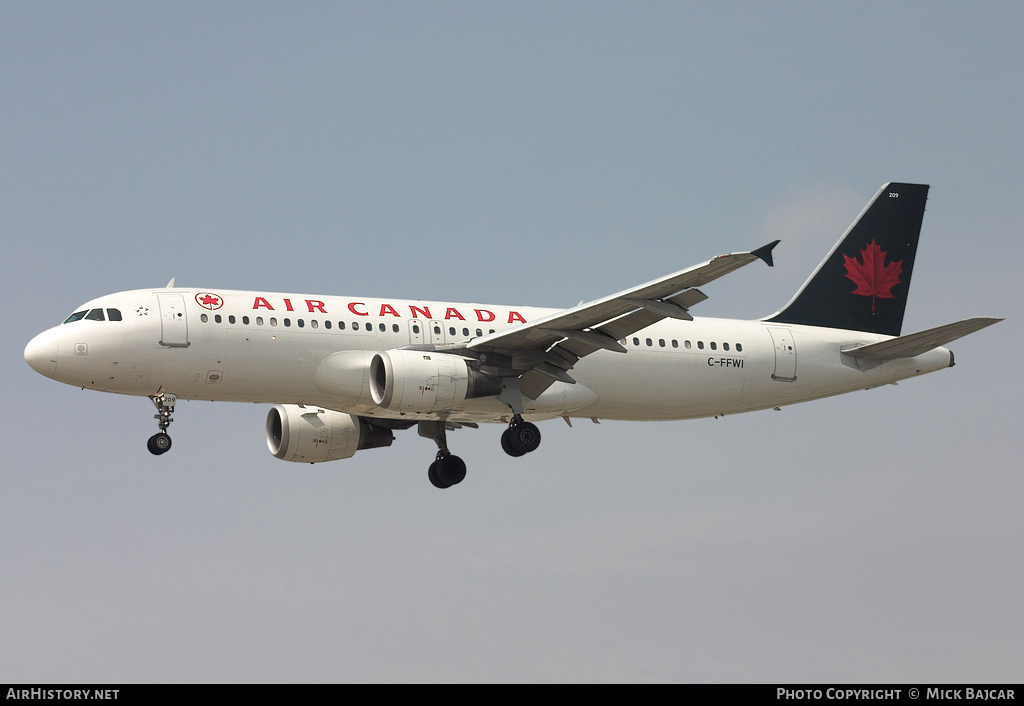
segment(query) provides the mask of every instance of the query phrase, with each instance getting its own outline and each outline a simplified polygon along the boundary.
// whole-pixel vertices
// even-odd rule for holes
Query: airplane
[[[396,431],[414,427],[438,446],[427,477],[438,488],[452,487],[466,478],[466,463],[449,450],[446,432],[483,423],[504,423],[500,447],[513,458],[535,452],[542,438],[536,421],[551,419],[680,420],[769,409],[888,384],[954,365],[953,354],[942,346],[1003,319],[980,316],[902,336],[901,331],[929,185],[888,182],[876,194],[790,302],[774,314],[755,320],[696,318],[689,311],[708,297],[698,288],[758,260],[772,267],[775,241],[751,251],[727,254],[635,287],[566,309],[174,287],[118,292],[84,303],[61,324],[35,336],[25,348],[26,363],[43,375],[81,388],[148,397],[154,403],[159,431],[148,440],[148,451],[160,456],[172,447],[168,432],[177,399],[270,403],[265,432],[270,453],[286,461],[315,463],[350,458],[359,450],[390,446]]]

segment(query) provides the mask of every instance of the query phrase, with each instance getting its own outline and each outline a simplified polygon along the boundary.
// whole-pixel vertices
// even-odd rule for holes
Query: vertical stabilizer
[[[770,322],[798,324],[854,330],[896,336],[900,334],[929,186],[919,184],[889,183],[880,190],[789,304],[778,313],[765,319]]]

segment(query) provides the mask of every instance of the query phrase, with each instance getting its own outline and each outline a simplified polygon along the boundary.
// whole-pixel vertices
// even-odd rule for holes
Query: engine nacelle
[[[421,413],[461,409],[465,400],[500,394],[501,380],[470,368],[466,359],[455,355],[432,352],[394,349],[374,354],[370,364],[370,390],[374,403],[389,410]]]
[[[339,407],[348,408],[359,406],[373,407],[374,403],[370,393],[370,365],[374,352],[366,350],[348,350],[333,353],[322,360],[316,372],[315,382],[319,390],[330,397],[332,402],[336,401]]]
[[[357,416],[316,407],[300,407],[296,405],[276,405],[269,411],[266,423],[266,434],[269,451],[277,458],[288,461],[314,463],[349,458],[358,450],[391,445],[395,437],[390,429],[378,427]]]

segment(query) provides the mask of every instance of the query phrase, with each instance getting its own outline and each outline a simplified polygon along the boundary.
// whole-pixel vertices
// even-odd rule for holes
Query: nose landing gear
[[[147,448],[153,455],[160,455],[167,452],[171,448],[172,442],[166,431],[173,419],[172,415],[176,401],[175,395],[161,391],[149,397],[158,410],[154,417],[158,422],[160,431],[147,440]]]

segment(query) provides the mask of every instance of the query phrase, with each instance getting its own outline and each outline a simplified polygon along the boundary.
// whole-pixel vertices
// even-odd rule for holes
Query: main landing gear
[[[451,453],[447,447],[446,432],[448,428],[456,428],[464,424],[436,421],[419,421],[418,426],[419,435],[434,440],[438,447],[434,462],[429,465],[428,478],[435,487],[445,489],[462,482],[466,477],[467,469],[465,462],[459,457]],[[514,457],[522,456],[537,449],[541,440],[541,435],[537,426],[522,419],[521,415],[514,415],[508,427],[501,435],[501,446],[505,452]]]
[[[465,478],[467,470],[466,464],[461,458],[446,451],[438,450],[436,459],[428,468],[428,478],[433,485],[440,489],[445,489],[461,482]]]
[[[160,455],[167,452],[171,447],[171,437],[165,432],[173,420],[172,416],[176,400],[175,394],[165,393],[161,390],[158,394],[149,397],[158,410],[154,417],[158,422],[160,431],[147,440],[148,450],[155,455]]]
[[[447,446],[446,435],[446,423],[441,421],[419,421],[418,426],[419,435],[434,440],[438,447],[435,460],[428,468],[428,478],[433,485],[440,489],[446,489],[463,481],[466,475],[466,465],[461,458],[450,453]]]
[[[502,433],[501,440],[502,449],[510,456],[518,457],[538,449],[541,439],[541,435],[537,426],[530,422],[525,421],[517,414],[512,417],[508,428]]]
[[[537,449],[541,440],[541,435],[537,426],[523,419],[523,398],[519,378],[503,378],[502,383],[503,387],[498,399],[512,411],[512,416],[507,429],[502,433],[501,440],[502,449],[510,456],[517,457],[527,454]]]

